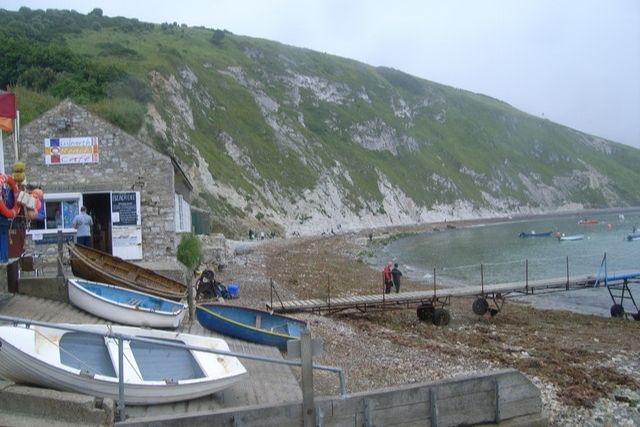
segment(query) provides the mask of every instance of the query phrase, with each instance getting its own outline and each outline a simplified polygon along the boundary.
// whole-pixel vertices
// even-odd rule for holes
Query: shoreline
[[[544,410],[552,426],[579,425],[595,426],[608,425],[634,426],[640,423],[640,361],[637,356],[640,352],[640,323],[572,313],[537,309],[524,304],[506,304],[498,316],[477,316],[470,310],[472,299],[459,298],[451,301],[452,320],[450,326],[440,327],[418,320],[414,308],[379,312],[347,313],[325,316],[299,313],[291,316],[308,321],[314,337],[322,339],[324,351],[316,362],[344,369],[348,393],[422,381],[430,381],[496,369],[515,368],[529,377],[541,392]],[[242,286],[239,303],[263,309],[270,297],[269,283],[272,279],[278,296],[284,300],[324,297],[329,288],[332,295],[369,294],[380,289],[379,270],[358,262],[359,242],[367,241],[367,231],[337,235],[268,240],[254,245],[246,252],[235,256],[231,266],[220,273]],[[336,393],[335,378],[318,375],[313,381],[319,395]],[[456,226],[489,222],[482,220],[456,222]],[[401,291],[411,289],[412,284],[403,282]]]

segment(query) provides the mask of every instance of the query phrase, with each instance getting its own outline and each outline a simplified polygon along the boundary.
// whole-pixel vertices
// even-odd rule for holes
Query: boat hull
[[[187,289],[185,285],[155,272],[98,250],[71,243],[68,246],[72,271],[75,276],[97,282],[105,283],[132,289],[175,300],[186,298]]]
[[[299,339],[306,326],[306,322],[265,311],[231,305],[210,303],[212,304],[201,304],[196,307],[196,318],[203,327],[225,335],[260,344],[275,346],[286,350],[288,340]]]
[[[519,236],[520,237],[524,238],[535,237],[549,237],[553,234],[552,233],[551,231],[547,232],[538,232],[533,231],[529,232],[521,232]]]
[[[586,237],[582,234],[579,234],[575,235],[562,235],[558,237],[559,241],[575,241],[582,240]]]
[[[114,399],[118,399],[119,389],[117,374],[114,376],[99,374],[69,366],[63,363],[59,345],[65,335],[70,333],[59,329],[37,326],[12,325],[0,327],[0,340],[2,347],[0,354],[0,376],[17,383],[32,384],[67,391]],[[143,365],[140,359],[135,358],[130,342],[125,339],[124,376],[125,403],[130,404],[159,404],[191,399],[210,394],[225,388],[240,380],[247,372],[236,358],[195,351],[188,352],[202,368],[203,375],[198,378],[171,380],[145,380],[140,378]],[[112,333],[183,342],[189,345],[205,347],[229,352],[228,344],[220,339],[163,331],[125,327],[116,325],[66,325],[74,328],[106,334]],[[105,340],[109,355],[112,359],[113,367],[117,372],[117,340],[113,338],[100,338]],[[172,364],[177,363],[175,359],[161,356],[152,361],[157,365],[154,369],[170,369]]]
[[[69,299],[72,304],[81,309],[101,318],[122,324],[155,328],[177,328],[185,316],[186,310],[182,303],[141,292],[112,285],[79,279],[69,279],[67,282]]]

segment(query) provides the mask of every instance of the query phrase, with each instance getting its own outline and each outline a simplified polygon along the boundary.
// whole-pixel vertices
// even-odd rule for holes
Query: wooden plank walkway
[[[267,309],[280,313],[304,312],[327,313],[334,313],[349,310],[355,310],[363,312],[368,310],[402,308],[437,301],[442,303],[453,297],[484,296],[503,298],[510,294],[517,293],[521,295],[553,291],[563,291],[591,287],[597,282],[594,276],[583,275],[570,278],[565,277],[524,282],[513,282],[498,284],[444,288],[433,290],[383,294],[377,294],[341,297],[329,297],[322,299],[275,301],[266,304]]]

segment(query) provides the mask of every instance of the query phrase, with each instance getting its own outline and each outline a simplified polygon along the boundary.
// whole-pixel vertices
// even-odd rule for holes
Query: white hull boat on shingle
[[[187,400],[211,394],[230,386],[246,376],[246,370],[236,357],[188,349],[174,346],[179,344],[228,352],[230,348],[223,339],[174,332],[113,325],[57,325],[62,328],[17,324],[0,326],[0,377],[19,383],[31,384],[61,390],[114,399],[119,398],[118,357],[118,335],[123,337],[124,351],[123,363],[124,399],[127,404],[155,404]],[[135,338],[149,339],[153,342],[135,340]]]
[[[68,286],[68,296],[71,303],[81,309],[104,319],[121,324],[154,328],[178,328],[187,310],[183,303],[171,300],[132,289],[128,289],[108,284],[81,279],[71,278],[67,280]]]

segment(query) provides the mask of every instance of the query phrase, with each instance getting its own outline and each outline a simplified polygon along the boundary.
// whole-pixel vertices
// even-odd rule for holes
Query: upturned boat
[[[191,399],[211,394],[237,382],[246,374],[246,370],[236,357],[188,349],[184,345],[229,352],[228,344],[222,339],[150,329],[144,329],[117,325],[75,324],[40,326],[22,323],[0,326],[0,377],[19,383],[32,384],[55,389],[114,399],[119,399],[119,337],[123,338],[123,365],[124,397],[127,404],[157,404]]]
[[[67,243],[69,252],[72,271],[75,276],[89,280],[128,288],[174,300],[179,300],[186,297],[187,289],[186,285],[177,281],[145,268],[98,250],[74,243]]]
[[[289,317],[251,308],[241,307],[233,305],[213,303],[199,304],[196,308],[196,316],[198,321],[203,327],[228,336],[262,344],[276,346],[282,349],[286,349],[288,340],[300,339],[302,333],[307,326],[306,322]]]
[[[183,303],[134,290],[120,287],[113,285],[75,278],[69,278],[67,282],[69,299],[72,304],[81,309],[104,319],[123,324],[156,328],[177,328],[186,314],[186,309]]]

